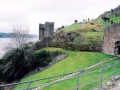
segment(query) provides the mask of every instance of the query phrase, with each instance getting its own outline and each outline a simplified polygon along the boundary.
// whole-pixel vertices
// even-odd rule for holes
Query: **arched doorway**
[[[115,51],[114,49],[115,53],[114,51],[115,55],[116,55],[120,54],[120,41],[117,41],[115,44]]]

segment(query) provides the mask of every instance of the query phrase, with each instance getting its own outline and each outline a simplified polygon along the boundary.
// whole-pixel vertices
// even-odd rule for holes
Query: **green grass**
[[[70,25],[63,29],[66,33],[67,32],[75,30],[80,27],[80,23],[75,23],[71,25]]]
[[[105,22],[101,19],[103,18],[98,18],[97,20],[99,21],[102,26],[100,32],[101,30],[104,34],[104,30],[108,25],[109,24]]]
[[[112,17],[111,16],[110,21],[116,22],[114,23],[119,23],[120,21],[120,16],[116,17]]]
[[[105,26],[106,28],[108,25],[109,24],[105,22],[101,19],[103,18],[97,18],[99,19],[88,21],[90,22],[82,23],[75,23],[71,25],[70,25],[67,27],[63,29],[61,29],[65,32],[69,32],[70,31],[74,32],[78,34],[80,34],[80,37],[81,35],[83,39],[81,40],[83,41],[79,40],[82,39],[78,37],[73,37],[75,38],[73,42],[77,44],[92,44],[102,41],[104,33]],[[61,30],[57,32],[58,34]]]
[[[49,48],[50,47],[42,49],[43,50],[58,50],[64,52],[68,54],[68,56],[59,62],[55,64],[49,68],[48,68],[43,71],[29,76],[22,79],[21,82],[23,81],[27,81],[36,79],[43,78],[56,75],[61,74],[62,74],[78,70],[85,67],[89,66],[96,63],[100,62],[100,61],[110,57],[111,56],[103,53],[97,52],[84,52],[72,51],[66,50],[59,48],[51,48],[53,47]],[[50,80],[40,81],[36,82],[32,84],[32,86],[37,85],[44,82],[47,82],[54,79],[48,79]],[[26,87],[28,85],[26,84],[21,85],[23,84],[19,85],[17,85],[14,90],[15,90]],[[38,52],[42,50],[38,50],[37,52]],[[63,90],[65,89],[60,89]]]
[[[103,64],[104,65],[110,63],[119,59],[120,59],[120,58],[116,58],[112,60],[104,63],[100,65],[98,65],[100,66],[89,70],[86,70],[83,74],[97,70],[100,70],[98,72],[90,73],[92,74],[80,76],[79,83],[80,87],[81,86],[88,83],[93,81],[94,80],[99,80],[96,82],[91,84],[84,87],[81,87],[80,90],[89,90],[99,85],[100,85],[100,72]],[[42,90],[70,90],[76,87],[76,78],[72,78],[72,79],[67,80],[56,83],[53,84],[43,88]],[[111,73],[112,71],[113,73],[113,67],[110,67],[106,69],[103,71],[103,77],[104,77]],[[109,76],[103,79],[103,83],[109,80],[112,75],[109,75]],[[120,68],[120,64],[118,64],[117,66],[116,64],[116,69],[119,69]],[[116,71],[116,74],[120,74],[119,70],[117,73]]]
[[[100,25],[102,26],[99,29],[99,30],[94,32],[94,31],[88,31],[84,33],[84,36],[86,38],[86,41],[85,42],[86,44],[91,44],[102,41],[103,38],[103,35],[104,35],[104,30],[108,25],[107,23],[102,20],[102,18],[98,18],[97,21],[96,21],[97,23],[99,22]],[[97,21],[98,21],[98,22]]]

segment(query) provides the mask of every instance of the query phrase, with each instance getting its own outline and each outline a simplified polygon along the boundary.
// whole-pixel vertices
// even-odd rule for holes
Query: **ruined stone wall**
[[[43,32],[44,28],[44,24],[39,24],[39,39],[43,38],[44,36],[44,30]]]
[[[115,55],[115,43],[118,41],[120,41],[120,23],[116,23],[109,25],[105,30],[104,32],[103,43],[102,47],[103,51],[104,52],[108,54]]]
[[[54,22],[47,22],[44,24],[39,24],[39,39],[44,39],[42,38],[46,37],[50,36],[54,34]]]
[[[87,44],[89,45],[85,44],[73,44],[62,42],[54,42],[52,38],[53,37],[45,37],[45,38],[40,41],[39,41],[34,45],[33,49],[36,50],[46,47],[55,47],[62,48],[67,50],[80,51],[88,51],[101,52],[102,50],[102,44],[101,43],[97,44]]]

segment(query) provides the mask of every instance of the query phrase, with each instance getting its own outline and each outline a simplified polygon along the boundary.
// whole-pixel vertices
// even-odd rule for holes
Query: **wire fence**
[[[102,90],[103,89],[103,85],[112,77],[115,82],[115,76],[120,74],[120,60],[115,60],[117,61],[106,63],[108,64],[103,64],[99,65],[94,68],[88,69],[84,69],[73,72],[57,75],[44,78],[42,78],[34,80],[27,81],[16,83],[7,84],[3,85],[0,85],[0,88],[8,86],[12,86],[12,90],[39,90],[45,87],[54,85],[55,84],[63,83],[67,82],[71,82],[70,85],[71,83],[73,84],[69,87],[73,89],[61,89],[64,90],[92,90],[96,87]],[[21,85],[19,84],[23,84],[24,87],[22,87],[16,88],[16,85]],[[37,82],[41,82],[40,83],[36,85],[35,83]],[[48,89],[43,89],[46,90]]]

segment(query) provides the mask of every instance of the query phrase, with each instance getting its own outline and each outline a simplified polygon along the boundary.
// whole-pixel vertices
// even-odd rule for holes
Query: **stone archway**
[[[116,41],[118,42],[115,42],[115,50],[114,51],[115,55],[116,55],[120,54],[120,41]]]

